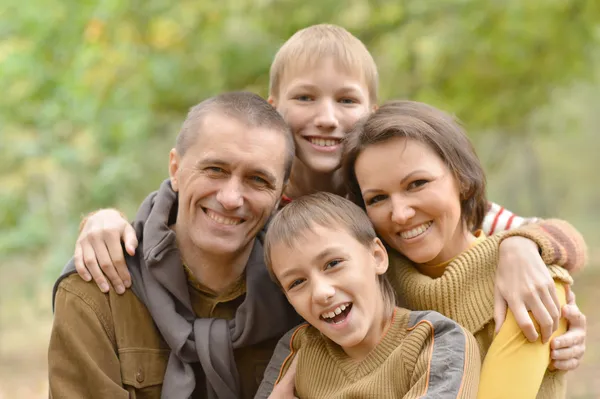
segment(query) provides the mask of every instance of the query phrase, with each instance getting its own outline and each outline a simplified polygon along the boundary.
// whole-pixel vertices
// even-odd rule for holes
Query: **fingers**
[[[552,363],[552,367],[553,369],[557,369],[563,371],[571,371],[576,369],[580,365],[581,359],[578,359],[572,358],[568,360],[562,360],[553,361]]]
[[[568,304],[562,307],[562,316],[567,320],[569,327],[569,331],[573,329],[578,328],[583,330],[585,335],[585,330],[587,325],[587,321],[586,317],[580,310],[576,304]]]
[[[114,232],[115,233],[107,233],[105,243],[109,257],[120,280],[111,280],[115,288],[116,292],[120,294],[124,292],[125,287],[129,288],[131,285],[131,277],[128,270],[120,240],[120,237],[118,233]]]
[[[83,259],[83,252],[80,241],[78,241],[75,248],[74,259],[75,268],[80,277],[85,281],[90,281],[92,277],[91,276],[85,267]]]
[[[108,234],[102,237],[94,236],[90,237],[91,243],[95,253],[96,258],[101,270],[108,279],[111,282],[117,293],[122,294],[125,290],[123,282],[117,271],[113,262],[106,243],[115,239],[114,235]],[[116,239],[120,248],[119,237],[115,238]]]
[[[567,304],[575,304],[576,299],[575,294],[572,290],[571,287],[571,285],[565,285],[565,289],[566,301]]]
[[[552,350],[551,355],[552,360],[559,361],[567,361],[573,359],[579,359],[584,356],[585,350],[585,344],[578,344],[580,345],[575,345],[567,348]]]
[[[557,295],[555,286],[554,285],[548,290],[540,293],[540,298],[544,309],[546,313],[551,319],[551,323],[546,331],[542,330],[542,340],[544,343],[550,340],[552,334],[558,329],[561,313],[561,307],[560,302]],[[541,324],[537,318],[534,313],[534,318],[540,324],[540,328],[542,328]]]
[[[99,266],[96,258],[96,254],[92,246],[88,240],[82,240],[81,243],[82,256],[84,267],[86,268],[101,291],[105,293],[109,291],[109,286],[106,279]]]
[[[135,251],[138,245],[137,237],[135,231],[132,226],[128,224],[125,228],[123,234],[123,239],[127,253],[131,256],[135,255]]]
[[[539,297],[530,298],[530,302],[529,307],[532,313],[534,320],[536,320],[539,326],[540,332],[542,338],[542,342],[545,343],[549,341],[553,332],[554,321],[552,315]],[[554,311],[558,314],[558,309]]]
[[[506,302],[500,293],[498,288],[496,287],[495,291],[494,306],[494,311],[495,331],[496,335],[498,333],[505,320],[506,316],[507,306]]]
[[[529,342],[535,342],[538,338],[538,334],[532,321],[527,310],[522,302],[517,305],[509,305],[509,307],[513,313],[517,324]]]

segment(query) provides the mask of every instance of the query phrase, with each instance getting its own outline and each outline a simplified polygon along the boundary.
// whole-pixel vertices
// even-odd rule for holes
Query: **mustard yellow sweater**
[[[379,343],[365,359],[356,361],[348,357],[341,347],[328,339],[312,326],[305,324],[287,334],[288,343],[275,353],[285,352],[286,356],[282,362],[272,358],[278,365],[270,364],[280,370],[279,377],[283,376],[294,357],[299,356],[295,381],[296,393],[299,398],[413,398],[432,397],[455,398],[476,398],[480,368],[480,357],[474,337],[456,323],[436,312],[412,312],[405,309],[396,308],[389,328]]]
[[[411,261],[396,252],[390,252],[390,267],[387,273],[391,283],[408,308],[416,310],[434,310],[456,321],[474,335],[479,347],[481,359],[485,357],[494,337],[495,324],[493,319],[494,303],[494,282],[502,235],[497,235],[488,238],[458,256],[449,264],[441,277],[434,279],[420,273]],[[563,373],[546,371],[537,398],[557,398],[556,394],[565,392]],[[554,279],[565,284],[572,284],[572,278],[565,269],[555,265],[549,265],[549,271]],[[536,240],[541,247],[543,257],[555,250],[551,247],[543,247],[552,243]]]

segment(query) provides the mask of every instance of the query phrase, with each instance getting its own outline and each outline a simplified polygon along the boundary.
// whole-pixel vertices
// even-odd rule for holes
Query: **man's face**
[[[373,107],[369,101],[369,90],[364,80],[357,74],[348,73],[331,59],[327,58],[314,65],[297,66],[288,71],[282,79],[279,92],[269,100],[281,114],[292,130],[296,146],[296,158],[312,170],[323,173],[331,173],[340,167],[342,154],[342,140],[357,121],[371,111]]]
[[[177,223],[178,236],[185,234],[185,241],[190,241],[198,250],[215,255],[235,255],[247,249],[276,207],[282,192],[284,176],[286,145],[284,133],[262,127],[249,128],[242,122],[215,111],[205,116],[194,143],[181,157],[174,148],[171,152],[170,169],[172,188],[179,193]]]

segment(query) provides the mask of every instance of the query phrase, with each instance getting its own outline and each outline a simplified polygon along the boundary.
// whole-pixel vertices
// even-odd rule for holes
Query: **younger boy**
[[[283,362],[273,359],[270,366],[280,368],[279,379],[285,374],[293,360],[297,358],[295,381],[296,393],[299,398],[343,398],[347,397],[400,398],[432,397],[465,398],[476,397],[480,368],[479,352],[473,336],[451,320],[435,312],[413,312],[395,306],[394,293],[384,274],[389,266],[387,252],[365,213],[350,201],[330,193],[323,192],[295,199],[275,216],[265,237],[265,258],[268,270],[295,309],[307,322],[289,333],[289,354]]]

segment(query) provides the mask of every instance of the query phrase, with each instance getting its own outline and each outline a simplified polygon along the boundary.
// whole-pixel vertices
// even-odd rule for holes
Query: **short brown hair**
[[[304,67],[315,64],[320,60],[330,57],[342,68],[351,73],[358,73],[364,79],[369,91],[369,99],[372,104],[377,104],[378,88],[378,72],[374,59],[362,42],[345,29],[339,26],[328,24],[318,24],[299,30],[286,41],[278,51],[275,56],[270,69],[270,79],[269,94],[276,99],[279,95],[280,87],[283,76],[293,67]]]
[[[204,116],[212,112],[217,112],[237,120],[251,128],[259,127],[277,131],[284,135],[286,143],[286,156],[284,181],[288,181],[295,152],[295,146],[291,130],[281,115],[277,112],[273,106],[260,96],[250,92],[239,91],[223,93],[205,100],[190,109],[176,139],[176,150],[181,157],[195,142],[201,127]]]
[[[275,215],[268,227],[264,242],[265,263],[272,279],[281,287],[280,283],[273,273],[271,254],[272,247],[279,242],[290,248],[296,245],[296,240],[307,232],[313,231],[315,225],[330,228],[334,226],[344,229],[363,245],[369,247],[377,236],[370,220],[364,211],[355,204],[348,200],[335,194],[324,192],[313,193],[294,200]],[[393,308],[396,302],[394,290],[385,275],[378,276],[386,306]]]
[[[469,139],[456,118],[430,105],[412,101],[391,101],[380,107],[377,111],[361,120],[346,138],[343,168],[351,199],[365,209],[360,188],[355,173],[355,164],[359,155],[370,145],[387,141],[395,137],[403,137],[423,142],[435,151],[453,174],[459,186],[460,194],[462,219],[470,230],[480,228],[487,208],[487,203],[485,191],[486,181],[482,166]]]

